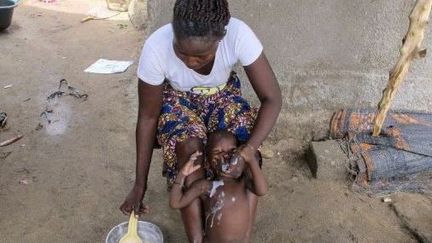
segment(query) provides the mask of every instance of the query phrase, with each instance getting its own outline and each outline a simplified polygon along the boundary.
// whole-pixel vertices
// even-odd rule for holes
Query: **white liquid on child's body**
[[[212,198],[216,192],[218,188],[224,185],[224,182],[221,180],[217,181],[213,181],[212,183],[212,187],[211,188],[209,197]]]
[[[215,217],[217,216],[218,223],[218,225],[222,217],[222,213],[219,211],[224,207],[224,203],[225,193],[222,191],[218,196],[216,202],[210,210],[206,217],[206,222],[211,216],[210,228],[214,227],[213,226]],[[224,185],[223,181],[213,181],[213,183],[211,191],[209,196],[211,197],[209,198],[213,197],[216,192],[217,188],[218,188]]]
[[[237,165],[238,162],[240,158],[240,155],[238,154],[234,154],[236,155],[233,155],[230,161],[230,164],[233,165]]]
[[[225,164],[227,163],[223,164],[222,165],[222,172],[226,173],[227,172],[229,168],[229,164]]]

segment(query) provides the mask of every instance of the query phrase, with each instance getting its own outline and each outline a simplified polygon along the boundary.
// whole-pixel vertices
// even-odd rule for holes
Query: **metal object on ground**
[[[47,100],[56,99],[54,98],[60,97],[66,94],[67,95],[69,95],[79,99],[83,99],[85,101],[87,100],[88,96],[87,94],[81,94],[81,91],[78,89],[69,85],[66,79],[63,79],[59,81],[59,85],[58,90],[54,92],[47,97]]]
[[[333,138],[345,138],[348,148],[346,151],[350,157],[351,162],[349,166],[349,171],[354,171],[356,180],[356,184],[366,188],[371,187],[378,190],[396,190],[401,187],[420,188],[420,185],[415,185],[415,182],[411,183],[410,180],[420,172],[432,171],[432,114],[428,113],[412,112],[390,112],[386,120],[380,137],[372,137],[374,110],[356,109],[347,109],[336,112],[332,119],[331,124],[330,133]]]
[[[4,112],[0,112],[0,128],[4,128],[6,125],[8,117],[6,113]]]
[[[138,221],[138,234],[141,239],[145,242],[150,243],[162,243],[164,242],[163,237],[163,235],[159,227],[152,223],[144,221]],[[111,229],[106,238],[105,243],[118,243],[122,236],[126,234],[128,229],[128,222],[124,222],[120,224]]]

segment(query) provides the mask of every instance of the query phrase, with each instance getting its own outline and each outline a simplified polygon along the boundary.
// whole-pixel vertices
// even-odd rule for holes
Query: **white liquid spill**
[[[212,185],[209,195],[210,193],[209,197],[212,198],[216,192],[218,188],[224,185],[224,182],[221,180],[217,181],[213,181],[212,184]]]

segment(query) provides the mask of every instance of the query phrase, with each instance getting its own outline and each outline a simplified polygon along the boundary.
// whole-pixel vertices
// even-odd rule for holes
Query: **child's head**
[[[213,133],[209,135],[208,142],[208,149],[207,160],[212,170],[220,177],[239,178],[243,173],[245,166],[244,160],[240,159],[235,163],[231,164],[230,162],[232,157],[235,153],[237,146],[237,140],[232,133],[222,130],[213,132]]]
[[[204,67],[212,61],[215,55],[219,41],[225,36],[227,26],[231,17],[229,12],[227,0],[176,0],[174,7],[172,24],[175,36],[174,45],[174,50],[176,54],[190,69],[197,70]]]

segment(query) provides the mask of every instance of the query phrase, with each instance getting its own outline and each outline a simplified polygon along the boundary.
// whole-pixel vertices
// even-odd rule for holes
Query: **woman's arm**
[[[248,149],[251,150],[256,150],[266,138],[272,129],[278,117],[282,103],[280,88],[273,71],[264,53],[264,51],[257,60],[250,65],[243,67],[251,83],[253,88],[261,103],[257,118],[249,140],[247,143],[255,149]],[[252,151],[246,155],[242,152],[242,156],[247,160],[252,160],[256,151]],[[249,146],[244,148],[250,148]]]
[[[134,209],[138,211],[137,213],[144,213],[144,208],[141,204],[147,187],[147,181],[156,133],[158,120],[160,113],[163,98],[162,94],[163,90],[163,85],[153,86],[146,83],[139,79],[138,84],[138,93],[139,101],[138,118],[136,130],[136,180],[133,188],[120,208],[123,213],[128,214]]]
[[[263,52],[256,61],[250,65],[245,67],[244,68],[253,88],[261,103],[257,118],[250,138],[248,144],[252,145],[254,148],[258,148],[268,135],[273,127],[281,109],[282,102],[280,89],[273,71],[264,53]]]

